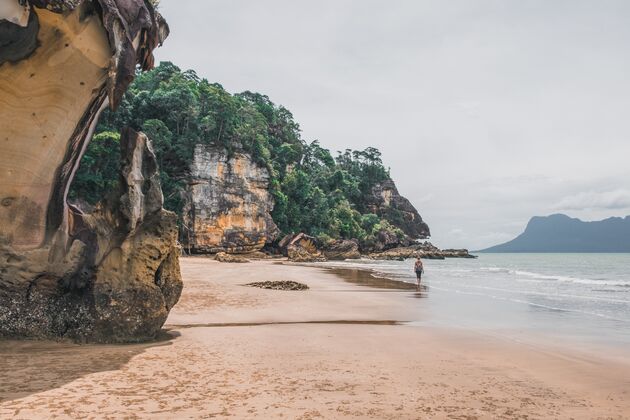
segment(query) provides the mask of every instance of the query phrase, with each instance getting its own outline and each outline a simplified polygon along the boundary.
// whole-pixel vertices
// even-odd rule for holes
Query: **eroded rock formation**
[[[278,234],[278,230],[270,215],[274,205],[273,198],[269,190],[269,174],[267,169],[255,163],[249,154],[237,152],[229,156],[223,147],[197,145],[191,167],[191,179],[189,184],[187,206],[184,212],[184,224],[183,241],[185,247],[196,253],[214,253],[218,252],[245,253],[261,250],[265,244],[274,240]]]
[[[326,261],[326,258],[318,248],[316,238],[302,233],[296,234],[288,234],[279,241],[278,246],[284,256],[288,257],[289,260],[295,262],[321,262]]]
[[[393,180],[388,180],[375,186],[372,190],[372,194],[368,199],[368,211],[390,221],[394,225],[399,228],[412,239],[427,239],[430,235],[430,231],[428,226],[423,220],[418,212],[408,199],[400,195]]]
[[[120,189],[90,215],[68,206],[66,201],[67,191],[100,113],[107,106],[116,107],[134,75],[137,65],[146,70],[153,66],[152,50],[167,36],[168,27],[148,1],[136,0],[0,0],[0,140],[0,335],[20,337],[49,338],[65,337],[83,341],[135,341],[155,337],[181,292],[178,258],[176,216],[163,210],[157,165],[148,140],[144,135],[127,130],[122,135],[122,171]]]

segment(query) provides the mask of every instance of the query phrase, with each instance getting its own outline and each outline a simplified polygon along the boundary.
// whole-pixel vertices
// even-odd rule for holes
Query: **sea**
[[[408,294],[418,299],[417,314],[410,321],[416,325],[445,325],[503,334],[516,338],[535,335],[554,341],[564,341],[585,346],[610,345],[630,351],[630,254],[549,254],[519,253],[515,254],[480,254],[477,259],[423,260],[425,269],[421,292]],[[370,271],[374,277],[383,277],[403,284],[416,282],[413,267],[414,260],[398,261],[363,260],[325,263],[330,267],[356,268]]]

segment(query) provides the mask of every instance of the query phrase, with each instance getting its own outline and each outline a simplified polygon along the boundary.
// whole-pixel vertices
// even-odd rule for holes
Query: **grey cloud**
[[[329,149],[379,147],[402,193],[415,203],[431,228],[434,241],[441,246],[481,248],[520,232],[531,216],[552,213],[564,197],[575,196],[585,191],[612,191],[629,189],[630,121],[626,114],[630,106],[630,55],[626,52],[630,37],[630,1],[506,0],[450,1],[302,0],[233,1],[203,0],[162,0],[161,8],[172,29],[170,38],[158,52],[158,59],[171,60],[183,68],[193,68],[202,76],[221,83],[230,91],[256,90],[290,109],[301,125],[305,139],[318,139]],[[590,219],[621,215],[621,208],[581,208],[576,204],[565,210],[574,216]]]

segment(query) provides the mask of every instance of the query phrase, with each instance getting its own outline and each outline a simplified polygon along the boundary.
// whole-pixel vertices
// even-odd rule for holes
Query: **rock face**
[[[0,9],[0,125],[3,129],[0,145],[0,336],[43,338],[69,338],[81,341],[111,342],[136,341],[154,337],[161,327],[170,309],[178,300],[182,285],[179,272],[176,215],[162,209],[162,198],[156,161],[147,137],[127,129],[123,134],[120,189],[88,215],[66,203],[67,191],[100,113],[107,104],[115,108],[135,74],[136,65],[148,70],[153,64],[152,51],[168,33],[168,27],[149,3],[141,0],[34,0],[30,1],[0,0],[5,7]]]
[[[368,211],[388,220],[395,226],[399,228],[412,239],[427,239],[430,235],[430,231],[428,226],[423,220],[418,212],[409,200],[399,194],[395,184],[392,180],[387,180],[373,187],[371,197],[368,197]]]
[[[185,229],[182,236],[185,247],[195,253],[214,253],[218,252],[245,253],[261,250],[265,244],[273,241],[278,234],[278,230],[270,215],[274,205],[273,198],[269,191],[269,174],[267,169],[256,164],[249,154],[237,152],[230,156],[220,147],[197,145],[191,167],[191,179],[188,192],[187,207],[184,212]]]

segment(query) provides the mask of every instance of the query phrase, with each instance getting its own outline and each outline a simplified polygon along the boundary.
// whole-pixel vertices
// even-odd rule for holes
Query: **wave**
[[[571,307],[561,307],[549,305],[516,298],[495,295],[484,293],[439,287],[431,286],[432,289],[459,294],[486,297],[502,301],[512,302],[545,309],[552,311],[572,313],[576,313],[604,318],[610,320],[619,322],[630,323],[630,319],[622,318],[599,312],[586,311]]]
[[[551,275],[527,271],[493,267],[481,267],[480,270],[483,271],[497,273],[502,273],[530,278],[536,280],[546,280],[590,285],[611,286],[630,287],[630,280],[623,280],[619,281],[613,280],[599,280],[587,279],[575,277],[559,275]]]
[[[510,289],[479,285],[464,285],[470,289],[477,289],[498,292],[504,292],[508,294],[539,296],[551,300],[567,302],[573,299],[596,301],[611,303],[630,304],[630,300],[620,299],[616,299],[608,297],[589,296],[561,293],[553,293],[529,290]],[[441,283],[456,287],[461,285],[457,285],[450,283],[441,282]],[[485,296],[496,297],[495,295],[488,294]],[[476,293],[480,295],[486,295],[482,293]]]

